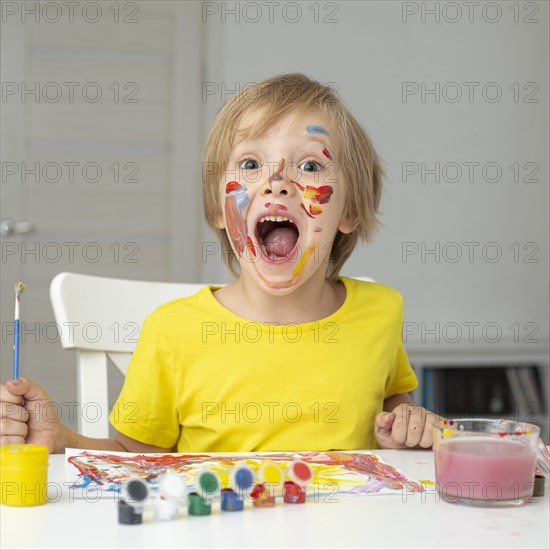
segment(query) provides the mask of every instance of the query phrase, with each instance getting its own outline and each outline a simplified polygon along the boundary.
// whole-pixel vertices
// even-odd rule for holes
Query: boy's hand
[[[41,387],[24,378],[16,380],[10,380],[0,386],[0,445],[13,444],[36,444],[48,447],[50,454],[54,452],[61,428],[56,411],[47,394]]]
[[[401,449],[418,447],[427,449],[432,447],[433,439],[432,428],[435,422],[439,421],[440,417],[424,408],[418,406],[411,403],[402,403],[395,408],[392,412],[382,412],[377,415],[375,421],[375,436],[378,443],[382,449]]]

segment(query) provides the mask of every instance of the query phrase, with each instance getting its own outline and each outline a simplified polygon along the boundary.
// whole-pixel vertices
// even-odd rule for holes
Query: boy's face
[[[343,218],[345,202],[345,184],[337,167],[335,134],[328,121],[316,111],[298,118],[289,114],[258,139],[235,142],[220,188],[224,219],[223,223],[240,264],[242,277],[252,277],[266,291],[272,294],[287,294],[312,277],[324,278],[333,241],[338,229],[346,233],[353,230],[353,225]]]

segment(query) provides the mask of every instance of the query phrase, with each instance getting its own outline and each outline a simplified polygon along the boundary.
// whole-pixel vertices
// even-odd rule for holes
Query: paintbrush
[[[20,302],[21,294],[26,290],[26,286],[23,282],[18,282],[15,286],[15,304],[14,327],[14,354],[13,375],[13,379],[16,380],[19,376],[19,358],[20,336]]]

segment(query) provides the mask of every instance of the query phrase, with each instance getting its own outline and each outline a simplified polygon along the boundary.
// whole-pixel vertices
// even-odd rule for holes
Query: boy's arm
[[[76,432],[59,422],[56,414],[50,414],[55,408],[46,392],[40,386],[25,378],[7,381],[6,384],[0,384],[0,445],[13,444],[37,444],[47,446],[50,453],[63,453],[66,448],[72,448],[134,452],[138,453],[147,452],[170,452],[174,450],[146,444],[119,433],[112,439],[98,439],[86,437]]]
[[[106,450],[123,452],[144,453],[165,453],[174,452],[174,448],[163,448],[146,444],[125,435],[117,431],[114,439],[99,439],[86,437],[72,430],[65,425],[59,424],[60,432],[55,448],[54,453],[63,453],[66,448],[88,449],[99,450]]]
[[[404,403],[412,403],[412,399],[408,393],[400,393],[391,396],[384,401],[383,411],[389,412],[393,412],[395,408]]]

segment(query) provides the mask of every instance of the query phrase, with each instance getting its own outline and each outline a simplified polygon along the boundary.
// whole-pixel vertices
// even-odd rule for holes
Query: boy
[[[238,278],[231,284],[220,289],[206,287],[194,296],[164,304],[146,319],[121,394],[109,418],[117,431],[114,440],[87,439],[59,423],[32,413],[43,410],[49,401],[46,392],[28,380],[9,381],[1,387],[1,443],[43,443],[54,453],[70,447],[139,452],[164,452],[269,451],[431,447],[434,414],[412,405],[408,393],[418,384],[401,342],[403,311],[400,294],[384,285],[337,277],[340,269],[360,238],[370,237],[376,227],[382,175],[380,162],[367,135],[332,90],[299,74],[288,74],[262,81],[235,95],[220,111],[206,144],[204,159],[204,205],[208,223],[218,232],[231,270]]]

